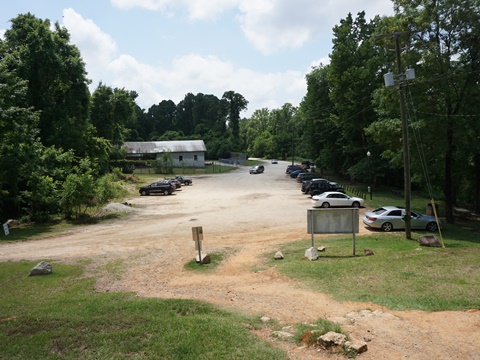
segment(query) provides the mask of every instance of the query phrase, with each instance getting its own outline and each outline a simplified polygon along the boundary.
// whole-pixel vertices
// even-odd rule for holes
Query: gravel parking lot
[[[71,233],[39,240],[0,245],[0,261],[17,260],[47,260],[56,263],[88,258],[92,263],[88,270],[90,275],[98,277],[96,291],[131,291],[145,297],[198,299],[226,307],[266,315],[286,325],[312,321],[322,317],[343,323],[342,328],[358,340],[369,339],[367,354],[360,355],[362,359],[480,359],[480,311],[426,313],[419,311],[394,312],[372,304],[356,303],[338,303],[327,295],[312,291],[277,273],[274,268],[266,268],[263,253],[275,254],[281,243],[305,238],[305,249],[310,246],[310,237],[307,233],[306,220],[310,199],[301,193],[299,184],[285,175],[286,161],[278,164],[265,163],[265,173],[249,175],[248,167],[241,167],[230,173],[194,177],[193,186],[185,186],[171,196],[134,196],[128,200],[134,211],[126,217],[105,223],[78,228]],[[213,274],[203,275],[193,274],[184,269],[184,264],[196,256],[192,234],[192,227],[202,226],[204,234],[204,251],[208,253],[225,252],[230,255]],[[263,336],[286,350],[292,359],[331,359],[342,358],[272,340],[267,332],[259,332],[258,336]],[[107,273],[103,264],[122,259],[125,269],[121,274]],[[368,232],[361,223],[361,234]]]

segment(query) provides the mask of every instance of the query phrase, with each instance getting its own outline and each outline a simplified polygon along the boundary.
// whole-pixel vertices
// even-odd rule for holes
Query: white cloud
[[[196,20],[207,20],[212,19],[227,10],[233,8],[238,4],[239,0],[111,0],[111,4],[116,7],[123,9],[128,9],[136,7],[157,11],[162,11],[168,14],[172,14],[176,11],[182,11],[182,9],[186,9],[189,18]]]
[[[324,66],[330,64],[331,58],[327,56],[328,57],[323,57],[317,60],[311,62],[309,71],[310,71],[312,67]]]
[[[136,91],[140,94],[138,100],[140,106],[146,108],[163,100],[173,100],[176,104],[188,93],[199,93],[212,94],[220,98],[225,91],[232,90],[243,95],[250,102],[247,114],[251,114],[254,110],[264,107],[280,107],[287,101],[297,106],[306,90],[304,76],[301,72],[291,71],[283,73],[261,73],[248,69],[235,67],[233,63],[222,60],[214,56],[201,56],[197,54],[189,54],[175,59],[168,69],[163,67],[154,67],[140,63],[135,58],[125,55],[119,57],[109,65],[108,70],[116,80],[114,86]]]
[[[4,29],[0,29],[0,39],[4,39],[5,34],[6,30]]]
[[[359,11],[366,11],[367,19],[377,15],[393,14],[393,6],[390,1],[382,0],[329,0],[320,2],[314,0],[168,0],[111,0],[112,5],[125,9],[135,7],[140,7],[151,10],[170,11],[186,9],[190,19],[201,20],[208,20],[214,18],[227,10],[235,9],[239,12],[237,19],[245,36],[255,49],[264,54],[270,54],[286,48],[298,48],[307,42],[320,37],[325,38],[331,37],[332,28],[350,13],[355,17]]]
[[[78,46],[86,63],[87,70],[92,81],[93,91],[100,81],[109,86],[122,88],[135,91],[139,94],[136,102],[143,108],[147,108],[164,100],[173,100],[176,104],[188,93],[199,93],[212,94],[220,98],[225,91],[232,90],[241,94],[250,102],[248,114],[261,107],[279,107],[288,101],[296,106],[305,92],[304,74],[294,71],[274,73],[263,73],[236,66],[233,62],[225,60],[213,55],[185,54],[171,60],[170,64],[155,66],[143,63],[130,54],[117,55],[117,48],[113,39],[99,28],[92,20],[86,19],[71,9],[65,9],[64,14],[64,24],[68,29],[72,38],[72,42]]]
[[[167,0],[110,0],[111,4],[116,7],[123,9],[128,9],[137,7],[144,8],[150,10],[163,10],[169,5],[174,2]]]
[[[64,14],[64,23],[71,33],[72,40],[80,49],[87,66],[87,71],[95,86],[101,81],[107,85],[124,88],[135,91],[139,94],[137,102],[141,107],[146,108],[163,100],[172,100],[177,103],[189,92],[196,94],[200,92],[221,97],[225,91],[233,90],[241,94],[250,102],[248,113],[263,107],[274,108],[280,107],[287,101],[297,106],[306,92],[305,73],[311,72],[311,67],[303,71],[262,72],[243,67],[227,59],[223,59],[213,54],[179,53],[175,59],[163,59],[161,65],[151,65],[143,63],[132,54],[117,54],[117,46],[111,36],[103,32],[92,20],[86,19],[71,9],[65,9]],[[366,10],[368,18],[378,14],[387,13],[390,9],[385,6],[388,2],[384,0],[357,1],[353,0],[329,0],[320,4],[315,0],[299,0],[295,2],[283,0],[111,0],[112,5],[122,8],[141,7],[169,14],[176,10],[188,13],[189,19],[203,20],[211,19],[227,10],[238,9],[237,19],[247,39],[262,53],[268,54],[287,48],[299,47],[320,36],[330,40],[331,36],[331,28],[350,12],[355,16],[360,10]],[[330,61],[328,56],[311,62],[311,66],[326,65]]]
[[[247,39],[252,43],[255,48],[265,54],[270,54],[285,48],[298,48],[307,42],[320,37],[331,38],[332,28],[347,16],[350,11],[355,18],[358,12],[365,10],[367,19],[371,18],[377,15],[391,14],[393,6],[382,0],[359,1],[351,0],[331,0],[320,3],[315,0],[298,0],[294,2],[286,0],[261,0],[253,2],[242,1],[239,8],[242,13],[239,17],[242,29]]]
[[[103,72],[104,67],[108,65],[113,59],[116,53],[117,49],[115,42],[109,35],[105,33],[90,19],[85,19],[79,14],[72,9],[68,8],[63,10],[63,23],[71,35],[71,40],[81,51],[82,58],[86,63],[87,70],[90,76],[97,77]]]

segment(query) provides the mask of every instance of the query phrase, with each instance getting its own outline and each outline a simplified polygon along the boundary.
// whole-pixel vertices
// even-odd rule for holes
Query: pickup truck
[[[187,178],[182,176],[177,175],[174,179],[178,181],[181,181],[179,182],[183,185],[189,186],[187,185],[192,185],[193,181],[191,178]]]

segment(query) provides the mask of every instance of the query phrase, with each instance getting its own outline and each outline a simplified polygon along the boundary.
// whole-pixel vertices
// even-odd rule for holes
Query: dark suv
[[[142,186],[139,190],[139,193],[143,196],[147,196],[151,194],[160,194],[169,195],[173,193],[175,191],[175,187],[167,181],[159,181],[146,186]]]
[[[324,192],[328,191],[332,191],[345,192],[343,188],[338,185],[337,183],[328,181],[329,180],[321,179],[317,179],[319,180],[314,180],[307,183],[302,189],[303,192],[312,196],[321,194]]]
[[[250,171],[249,169],[250,174],[259,174],[264,172],[264,166],[262,165],[256,165],[258,166],[254,166],[250,168]]]

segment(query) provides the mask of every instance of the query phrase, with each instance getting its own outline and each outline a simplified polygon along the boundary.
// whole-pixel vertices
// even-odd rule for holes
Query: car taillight
[[[372,221],[376,221],[378,219],[375,217],[368,217],[367,216],[368,220]]]

